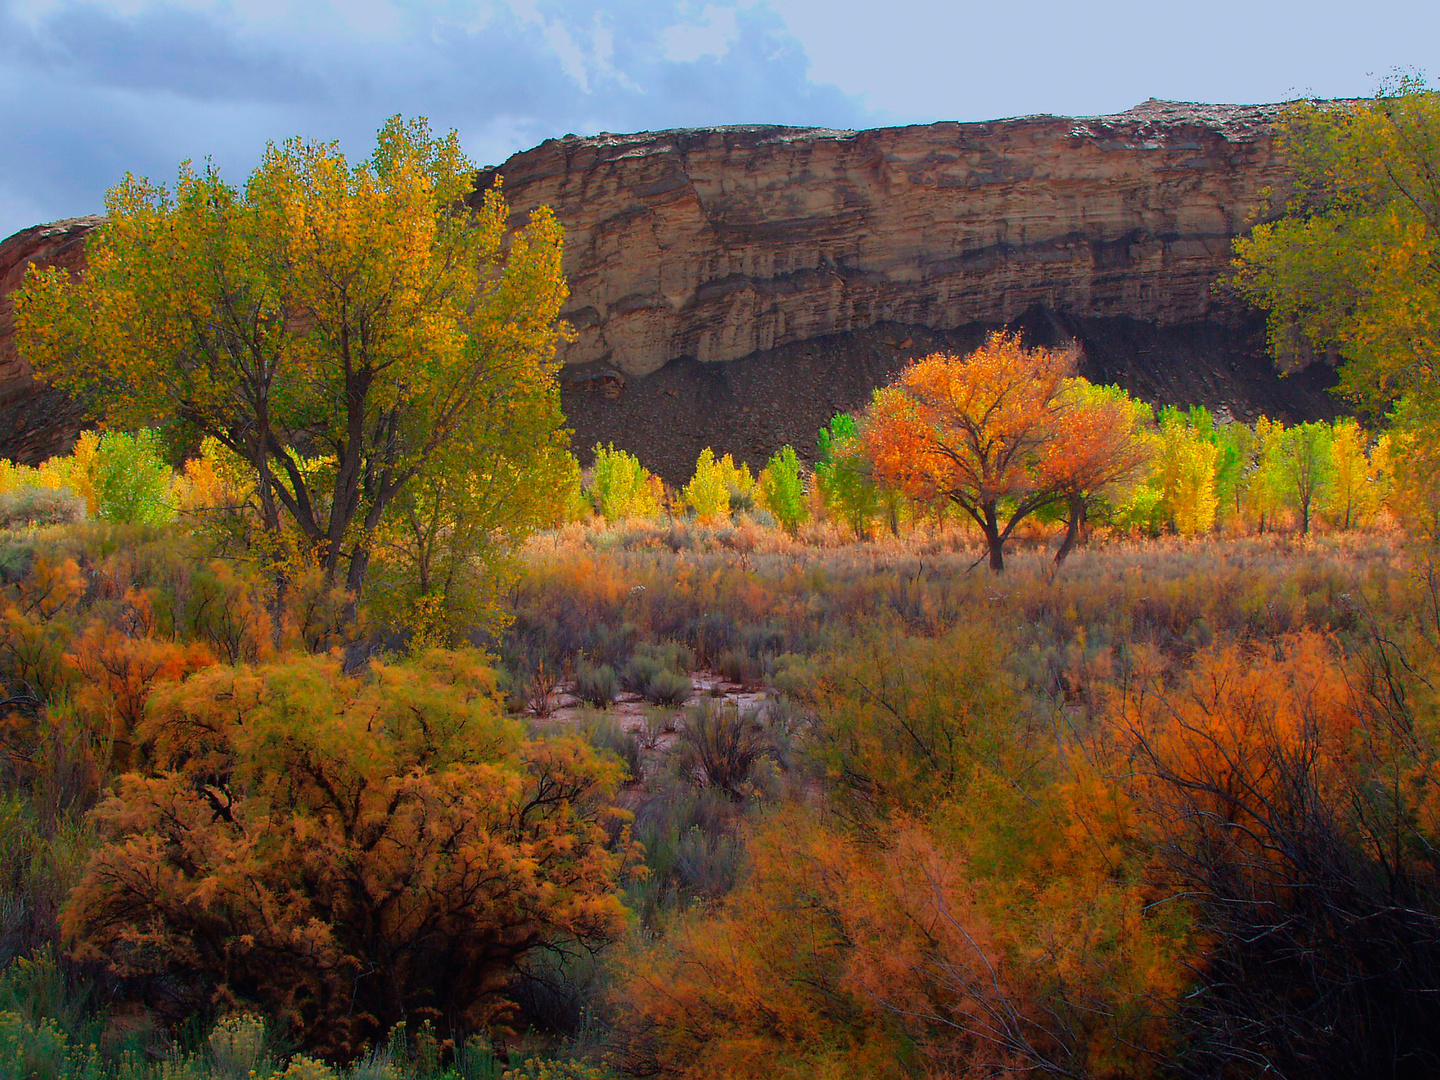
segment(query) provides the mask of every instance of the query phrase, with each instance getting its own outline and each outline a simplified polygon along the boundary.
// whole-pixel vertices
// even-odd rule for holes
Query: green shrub
[[[599,715],[591,718],[584,723],[583,732],[587,741],[596,749],[608,752],[620,760],[626,767],[629,778],[637,782],[643,775],[640,740],[635,733],[625,730],[617,719],[608,715]]]
[[[654,926],[663,914],[696,898],[715,899],[730,891],[739,879],[745,847],[736,833],[745,808],[714,787],[697,788],[686,778],[672,776],[660,779],[653,792],[638,805],[632,832],[643,848],[647,874],[634,880],[627,890],[627,904],[637,913],[643,926]]]
[[[170,492],[172,471],[164,459],[159,437],[152,431],[143,430],[133,435],[121,432],[107,432],[102,436],[95,456],[93,480],[97,503],[97,515],[104,520],[134,524],[165,524],[175,517],[175,505]]]
[[[101,1080],[103,1073],[95,1048],[73,1046],[65,1033],[48,1018],[33,1022],[14,1012],[0,1012],[0,1080]]]
[[[678,705],[688,697],[693,687],[688,673],[695,661],[693,654],[683,646],[672,641],[659,645],[646,643],[639,646],[621,675],[621,681],[625,688],[640,695],[653,704]]]
[[[648,678],[639,692],[645,699],[653,704],[671,706],[678,706],[688,699],[693,690],[693,685],[689,675],[666,669],[655,673]]]
[[[574,694],[583,701],[598,708],[605,708],[615,701],[620,689],[619,679],[614,669],[606,663],[595,667],[583,660],[577,664],[574,682]]]

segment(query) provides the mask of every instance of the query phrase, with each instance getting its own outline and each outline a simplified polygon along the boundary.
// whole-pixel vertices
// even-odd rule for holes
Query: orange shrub
[[[502,1023],[508,1011],[505,988],[518,958],[560,935],[593,944],[618,934],[625,914],[614,888],[629,854],[608,841],[621,769],[573,738],[530,742],[498,712],[493,677],[470,656],[435,652],[400,666],[377,666],[365,681],[344,676],[338,659],[309,657],[255,669],[216,666],[157,690],[139,734],[154,745],[159,772],[126,774],[95,814],[105,839],[64,911],[63,928],[77,958],[104,966],[138,990],[161,988],[160,1000],[183,1010],[253,999],[268,1005],[312,1048],[346,1059],[400,1020],[427,1018],[473,1030]]]

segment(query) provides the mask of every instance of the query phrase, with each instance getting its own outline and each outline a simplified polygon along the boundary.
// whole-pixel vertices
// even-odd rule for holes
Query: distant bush
[[[83,499],[65,490],[49,489],[28,486],[0,495],[0,531],[40,526],[71,524],[85,519],[85,505]]]
[[[653,704],[676,705],[683,703],[694,688],[688,672],[695,661],[692,654],[682,646],[670,642],[663,645],[646,644],[639,647],[623,672],[621,680],[625,688],[640,695]]]
[[[618,676],[612,667],[607,664],[593,666],[588,662],[582,660],[576,667],[574,683],[575,695],[583,701],[598,708],[605,708],[615,701],[620,689]]]
[[[659,516],[663,508],[663,486],[660,480],[646,469],[635,456],[609,445],[603,446],[597,444],[594,449],[595,459],[589,493],[594,509],[608,521],[616,522],[634,518],[654,518]]]
[[[670,671],[662,671],[650,678],[640,692],[645,699],[653,704],[669,706],[678,706],[688,699],[693,690],[693,685],[689,675]]]

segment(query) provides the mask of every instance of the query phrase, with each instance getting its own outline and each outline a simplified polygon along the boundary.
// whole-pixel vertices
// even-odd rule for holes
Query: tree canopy
[[[1075,361],[1071,352],[1024,346],[1016,334],[996,333],[980,348],[965,357],[936,354],[910,364],[892,385],[877,392],[864,421],[864,439],[878,478],[920,502],[952,501],[979,525],[986,539],[991,570],[1003,570],[1003,546],[1020,522],[1041,508],[1064,502],[1083,509],[1087,500],[1135,471],[1148,455],[1136,443],[1136,413],[1123,401],[1085,390],[1090,385],[1072,375]]]
[[[1401,396],[1421,394],[1434,399],[1440,352],[1440,95],[1414,80],[1401,80],[1367,102],[1295,104],[1280,122],[1279,141],[1295,174],[1295,188],[1283,219],[1260,225],[1235,244],[1238,287],[1248,298],[1269,310],[1269,337],[1277,359],[1295,361],[1336,350],[1343,359],[1342,386],[1357,401],[1384,409]]]
[[[215,440],[249,466],[266,529],[293,528],[330,578],[359,593],[386,514],[414,480],[453,469],[519,472],[563,449],[554,364],[558,312],[567,292],[561,269],[562,229],[548,209],[536,211],[527,227],[511,234],[505,200],[492,188],[474,212],[464,206],[475,177],[454,133],[435,138],[423,120],[386,122],[369,159],[352,166],[336,145],[295,140],[270,147],[242,190],[223,182],[215,170],[182,166],[173,190],[130,175],[107,194],[107,220],[87,244],[88,271],[73,284],[63,270],[34,271],[16,297],[18,343],[41,375],[86,397],[117,427],[172,424]],[[447,492],[495,485],[443,484]]]

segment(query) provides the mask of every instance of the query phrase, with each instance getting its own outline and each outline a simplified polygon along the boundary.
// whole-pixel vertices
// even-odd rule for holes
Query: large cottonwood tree
[[[554,363],[558,312],[567,292],[561,269],[562,227],[543,208],[517,233],[507,229],[507,203],[493,188],[474,212],[463,206],[475,177],[454,133],[437,139],[424,121],[396,118],[386,123],[368,160],[352,165],[335,145],[294,140],[270,148],[242,190],[184,164],[173,190],[129,176],[107,194],[108,218],[87,245],[88,270],[74,283],[62,270],[34,271],[16,297],[19,347],[43,376],[90,399],[118,427],[180,422],[218,441],[252,468],[266,529],[294,528],[330,579],[359,594],[386,514],[415,479],[484,459],[521,473],[532,460],[553,461],[560,422]],[[539,425],[509,423],[517,412],[543,419]]]
[[[1237,285],[1247,297],[1268,310],[1271,347],[1282,361],[1301,361],[1334,351],[1343,359],[1342,386],[1358,401],[1383,410],[1398,397],[1420,395],[1433,407],[1440,402],[1440,244],[1440,95],[1411,79],[1386,88],[1374,100],[1338,103],[1298,103],[1285,112],[1278,139],[1296,179],[1285,216],[1261,225],[1235,243]]]
[[[1147,452],[1139,439],[1135,411],[1109,395],[1089,392],[1085,381],[1074,376],[1075,356],[1067,351],[1025,347],[1016,334],[996,333],[968,356],[936,354],[910,364],[891,385],[877,392],[861,426],[876,477],[922,503],[948,499],[974,520],[985,536],[991,570],[1004,570],[1004,546],[1017,526],[1036,511],[1061,503],[1083,511],[1089,500],[1130,475],[1146,460]],[[1072,546],[1081,523],[1073,523],[1060,557]]]

